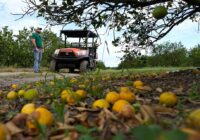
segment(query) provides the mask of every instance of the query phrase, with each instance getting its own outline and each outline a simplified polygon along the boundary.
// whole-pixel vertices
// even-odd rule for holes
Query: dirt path
[[[68,73],[64,72],[66,73],[51,73],[45,72],[37,74],[36,74],[32,72],[0,72],[0,89],[6,87],[7,87],[14,83],[17,84],[25,83],[29,83],[37,81],[45,80],[45,78],[49,80],[54,78],[55,77],[61,77],[65,76],[66,77],[70,77],[79,76],[79,74],[73,73],[75,74]]]

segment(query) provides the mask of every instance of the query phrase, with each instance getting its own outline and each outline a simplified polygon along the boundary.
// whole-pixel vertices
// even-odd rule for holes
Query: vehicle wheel
[[[74,68],[69,68],[69,73],[74,73]]]
[[[84,60],[80,63],[80,72],[87,72],[89,70],[88,65],[89,65],[88,61]]]
[[[53,71],[59,72],[59,69],[57,67],[55,59],[54,61],[53,59],[50,63],[50,70]]]

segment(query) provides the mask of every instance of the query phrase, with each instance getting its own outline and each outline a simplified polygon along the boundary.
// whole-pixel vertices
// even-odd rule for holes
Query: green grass
[[[124,72],[139,73],[150,73],[148,72],[153,73],[151,72],[158,73],[167,72],[179,70],[193,69],[196,67],[147,67],[143,68],[137,68],[125,69],[117,70],[113,69],[101,70],[100,72],[104,73],[117,72]]]

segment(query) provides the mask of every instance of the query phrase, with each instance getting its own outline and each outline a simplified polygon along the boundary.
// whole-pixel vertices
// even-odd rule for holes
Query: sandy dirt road
[[[0,89],[2,88],[9,87],[11,84],[16,83],[14,84],[30,83],[38,81],[45,80],[45,78],[48,80],[53,79],[55,77],[64,77],[62,76],[68,77],[72,77],[79,76],[79,74],[75,73],[69,73],[65,72],[59,73],[52,73],[48,72],[36,73],[38,74],[31,72],[0,72]]]

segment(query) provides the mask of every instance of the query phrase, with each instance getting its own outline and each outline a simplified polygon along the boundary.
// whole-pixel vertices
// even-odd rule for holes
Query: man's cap
[[[41,27],[37,27],[35,30],[37,30],[41,31],[43,29]]]

